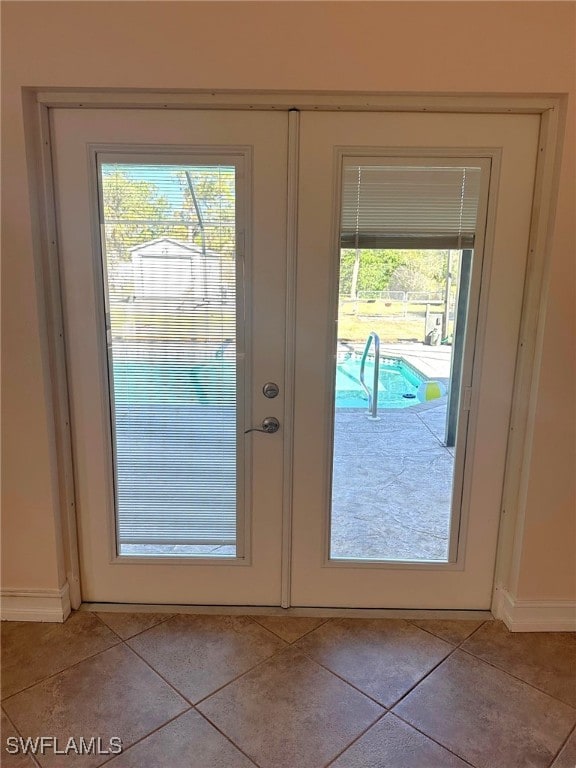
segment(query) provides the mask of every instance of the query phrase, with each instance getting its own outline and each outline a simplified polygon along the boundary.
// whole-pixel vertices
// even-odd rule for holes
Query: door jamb
[[[88,90],[23,88],[23,103],[33,220],[38,223],[34,233],[33,252],[46,331],[42,344],[46,365],[46,385],[53,410],[53,437],[58,500],[55,523],[60,535],[58,560],[69,586],[72,609],[81,606],[81,594],[67,374],[49,118],[49,108],[229,109],[295,111],[289,117],[293,129],[289,149],[289,189],[297,185],[297,170],[293,161],[298,151],[297,114],[301,110],[540,114],[541,123],[527,263],[505,468],[497,558],[495,563],[493,611],[502,612],[502,595],[517,593],[527,501],[530,459],[535,422],[549,278],[549,268],[567,102],[566,94],[520,95],[481,95],[279,92],[205,91],[183,92],[129,92],[117,90]],[[292,439],[285,437],[285,466],[283,496],[283,549],[282,608],[289,607],[290,516]],[[296,210],[288,210],[287,319],[294,316]],[[286,330],[287,355],[285,424],[289,425],[293,417],[292,391],[294,362],[294,335]]]

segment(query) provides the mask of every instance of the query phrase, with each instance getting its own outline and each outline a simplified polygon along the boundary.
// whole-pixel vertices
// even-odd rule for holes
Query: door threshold
[[[252,615],[306,617],[376,618],[402,619],[469,620],[492,620],[494,615],[488,610],[436,609],[395,609],[328,607],[297,607],[283,608],[276,606],[179,605],[83,602],[78,611],[125,613],[158,613],[212,615]]]

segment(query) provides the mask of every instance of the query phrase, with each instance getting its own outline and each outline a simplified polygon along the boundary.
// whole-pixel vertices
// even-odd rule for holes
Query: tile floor
[[[77,768],[105,765],[116,768],[360,768],[572,768],[576,767],[576,634],[510,634],[500,622],[378,619],[334,619],[76,612],[63,624],[2,623],[2,767]],[[6,737],[56,736],[62,749],[70,737],[101,737],[105,748],[113,735],[122,739],[123,754],[56,756],[52,750],[36,757],[6,754]]]

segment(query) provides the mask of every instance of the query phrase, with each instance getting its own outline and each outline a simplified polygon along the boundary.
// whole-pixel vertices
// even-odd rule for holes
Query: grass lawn
[[[406,307],[402,302],[376,301],[353,301],[349,299],[341,299],[339,305],[338,332],[338,338],[344,341],[357,342],[364,342],[371,331],[378,333],[382,342],[391,343],[402,341],[411,341],[424,342],[425,326],[426,304],[410,304]],[[430,304],[430,313],[441,313],[444,305]],[[452,324],[448,327],[450,334]]]
[[[156,313],[149,304],[126,304],[117,302],[111,306],[111,320],[113,336],[128,339],[178,339],[182,341],[189,339],[221,340],[223,335],[233,335],[235,312],[233,305],[214,306],[209,304],[193,308],[184,306],[179,312],[178,307],[158,306]],[[349,299],[341,299],[339,305],[338,338],[344,341],[363,343],[371,331],[378,333],[383,343],[392,343],[402,341],[424,342],[426,304],[404,304],[400,302],[376,301],[353,301]],[[430,304],[430,312],[440,314],[444,305]],[[449,333],[453,330],[450,322]]]

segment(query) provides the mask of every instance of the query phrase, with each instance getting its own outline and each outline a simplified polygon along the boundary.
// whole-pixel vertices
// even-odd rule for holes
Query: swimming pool
[[[387,358],[380,360],[379,371],[378,408],[405,408],[420,402],[416,396],[419,386],[425,379],[402,359]],[[367,408],[368,398],[360,383],[360,360],[352,359],[337,364],[336,374],[336,408]],[[365,382],[371,391],[374,371],[374,361],[367,360],[365,367]]]
[[[114,360],[113,373],[114,398],[116,405],[154,404],[209,405],[217,403],[224,406],[233,406],[235,402],[235,364],[226,360],[215,360],[200,364],[185,363],[180,360],[170,361],[164,360],[156,361],[147,358],[140,360]],[[419,402],[416,397],[417,390],[424,378],[402,360],[389,358],[380,361],[378,404],[380,408],[404,408]],[[336,408],[367,408],[367,397],[360,384],[360,360],[351,359],[338,363],[336,371]],[[372,387],[374,361],[367,360],[365,371],[365,380],[370,388]]]

